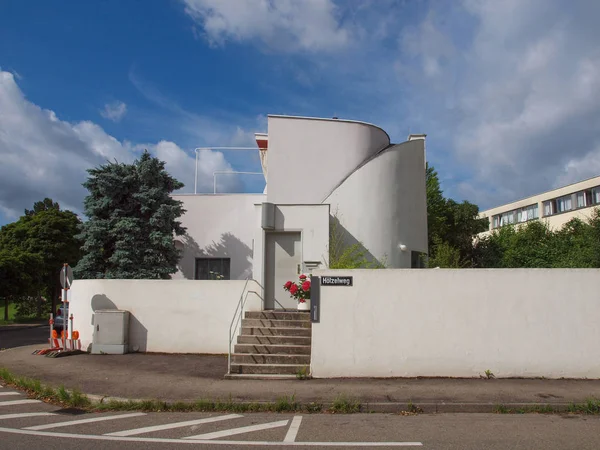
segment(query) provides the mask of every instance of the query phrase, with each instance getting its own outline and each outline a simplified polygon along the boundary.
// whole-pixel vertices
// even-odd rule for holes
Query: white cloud
[[[467,0],[458,14],[429,15],[418,26],[406,30],[402,39],[403,57],[416,58],[412,66],[404,60],[397,63],[400,75],[412,85],[412,101],[424,99],[419,111],[431,117],[445,111],[444,120],[430,122],[433,129],[427,130],[430,136],[450,131],[450,140],[443,150],[451,149],[454,164],[442,171],[467,172],[466,179],[458,180],[453,187],[457,192],[487,208],[561,185],[600,174],[600,34],[594,18],[600,14],[600,2],[574,2],[567,7],[561,0],[506,1],[486,0]]]
[[[185,12],[203,27],[205,36],[212,45],[221,45],[226,41],[257,40],[269,48],[284,51],[306,50],[311,51],[329,51],[345,47],[351,40],[351,32],[340,23],[337,8],[332,0],[246,0],[242,1],[232,0],[183,0],[185,4]]]
[[[0,71],[0,168],[0,210],[8,217],[16,217],[37,201],[49,196],[63,207],[81,213],[83,199],[87,193],[82,184],[88,176],[86,170],[115,159],[121,162],[132,162],[144,147],[166,162],[166,169],[186,184],[183,192],[193,192],[194,157],[172,142],[162,141],[157,144],[140,145],[118,140],[108,134],[99,126],[89,121],[71,123],[60,120],[53,111],[43,109],[26,99],[11,73]],[[203,152],[199,167],[199,192],[212,192],[212,171],[233,169],[220,152]],[[229,184],[219,187],[225,191],[233,189],[237,186]]]
[[[100,115],[105,118],[116,122],[120,121],[127,112],[127,106],[124,102],[116,101],[109,104],[105,104],[104,109],[100,111]]]

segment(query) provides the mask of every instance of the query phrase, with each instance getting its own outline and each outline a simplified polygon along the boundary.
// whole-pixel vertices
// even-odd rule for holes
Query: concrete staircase
[[[226,378],[284,378],[296,378],[297,374],[309,375],[311,352],[311,325],[309,312],[267,311],[259,312],[246,312],[241,325],[241,331],[231,357],[231,372]]]

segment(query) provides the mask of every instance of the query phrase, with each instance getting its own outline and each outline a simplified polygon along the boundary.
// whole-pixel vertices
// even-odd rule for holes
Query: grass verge
[[[272,412],[276,413],[289,412],[349,414],[360,413],[363,407],[359,401],[342,394],[337,397],[328,409],[322,403],[312,402],[304,404],[297,402],[294,395],[280,397],[274,402],[237,402],[230,398],[224,401],[200,400],[192,402],[177,402],[169,403],[159,400],[122,401],[110,399],[102,402],[93,401],[84,394],[77,390],[68,390],[63,386],[55,388],[43,384],[38,380],[26,377],[17,376],[4,368],[0,368],[0,377],[6,384],[26,392],[30,397],[66,407],[77,408],[90,411],[133,411],[156,412],[234,412],[239,413],[262,412]],[[495,406],[494,411],[500,414],[525,414],[529,413],[548,414],[566,413],[592,415],[600,415],[600,400],[590,399],[583,403],[572,403],[564,410],[551,405],[534,405],[518,408],[510,408],[500,404]],[[407,414],[419,414],[423,410],[410,402]]]
[[[334,400],[330,410],[332,413],[336,413],[347,414],[356,413],[360,412],[361,408],[361,404],[359,401],[349,398],[342,394],[337,396]]]
[[[156,412],[235,412],[239,413],[250,412],[303,412],[312,414],[317,413],[327,412],[322,404],[313,402],[305,404],[297,402],[294,395],[280,397],[274,402],[237,402],[230,398],[224,401],[200,400],[193,402],[177,402],[169,403],[159,400],[144,400],[136,401],[128,400],[124,401],[111,399],[101,402],[93,401],[84,394],[77,390],[67,390],[63,385],[56,388],[44,385],[38,380],[26,377],[17,376],[4,368],[0,368],[0,377],[6,384],[26,392],[30,397],[65,407],[77,408],[92,411],[133,411]],[[345,412],[357,412],[348,407]],[[335,412],[344,412],[338,407]]]
[[[500,404],[495,406],[494,411],[499,414],[527,414],[531,413],[544,414],[552,414],[567,413],[591,415],[600,415],[600,400],[594,399],[589,399],[584,403],[572,403],[567,406],[566,409],[564,407],[560,408],[559,407],[547,404],[543,405],[533,405],[516,408],[510,408]]]

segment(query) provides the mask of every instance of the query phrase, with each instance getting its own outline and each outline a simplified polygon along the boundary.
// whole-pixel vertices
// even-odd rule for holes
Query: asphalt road
[[[47,449],[165,449],[188,448],[192,446],[209,449],[287,448],[291,446],[305,448],[395,448],[413,445],[417,448],[445,450],[456,449],[466,450],[545,449],[597,449],[600,432],[600,417],[572,415],[427,414],[408,416],[385,414],[364,414],[346,415],[192,413],[154,413],[126,412],[82,413],[27,399],[23,394],[7,387],[0,387],[0,442],[2,448],[21,449],[42,448]]]
[[[40,344],[46,344],[47,346],[50,331],[49,330],[49,325],[38,327],[16,327],[12,329],[8,327],[0,329],[0,349],[4,348],[5,349],[29,345]]]

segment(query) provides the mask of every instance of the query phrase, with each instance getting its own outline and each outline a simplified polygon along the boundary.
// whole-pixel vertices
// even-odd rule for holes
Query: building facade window
[[[595,187],[597,188],[592,189],[592,198],[593,204],[600,204],[600,187]]]
[[[568,211],[572,209],[572,198],[571,194],[566,196],[560,197],[556,199],[556,212],[558,213]]]
[[[577,193],[577,208],[581,208],[587,206],[586,201],[585,191],[583,191]]]
[[[538,211],[538,204],[533,205],[517,210],[517,222],[524,222],[535,219],[539,218]]]
[[[500,216],[498,215],[494,215],[492,219],[492,228],[494,228],[494,229],[499,227],[500,220]]]
[[[534,204],[526,207],[517,209],[507,212],[492,216],[492,229],[498,228],[505,225],[516,223],[520,223],[539,218],[538,204]]]
[[[411,251],[411,268],[426,268],[427,253],[420,252],[416,251]]]
[[[196,258],[195,271],[195,280],[230,280],[230,258]]]

